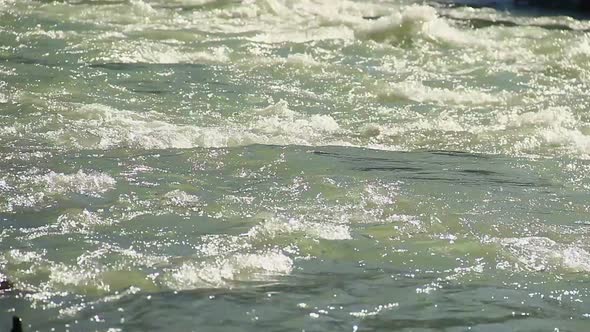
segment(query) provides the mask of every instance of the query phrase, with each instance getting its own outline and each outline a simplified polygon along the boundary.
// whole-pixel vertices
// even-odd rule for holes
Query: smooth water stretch
[[[21,316],[28,331],[589,331],[590,317],[590,21],[538,11],[478,8],[387,0],[258,0],[56,1],[0,0],[0,273],[12,281],[16,289],[0,294],[0,331],[9,330],[11,315]]]

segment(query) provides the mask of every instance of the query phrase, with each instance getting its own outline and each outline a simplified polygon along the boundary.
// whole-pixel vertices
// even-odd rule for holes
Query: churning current
[[[391,0],[202,0],[58,1],[0,0],[0,279],[10,281],[12,289],[0,290],[0,330],[9,330],[13,314],[21,317],[25,331],[558,331],[587,331],[590,323],[590,22],[574,15],[522,8],[492,8]]]

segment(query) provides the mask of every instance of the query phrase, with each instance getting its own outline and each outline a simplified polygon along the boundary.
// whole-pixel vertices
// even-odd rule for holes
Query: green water
[[[12,314],[22,317],[26,331],[585,331],[590,327],[590,112],[590,23],[584,19],[530,10],[456,7],[396,1],[263,0],[89,1],[0,1],[0,273],[14,282],[16,290],[0,293],[0,329],[8,331]]]

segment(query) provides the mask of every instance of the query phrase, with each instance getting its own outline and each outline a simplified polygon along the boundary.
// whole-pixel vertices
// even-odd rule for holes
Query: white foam
[[[509,238],[499,239],[498,241],[510,254],[514,256],[517,260],[525,269],[535,271],[544,271],[548,269],[563,268],[573,271],[580,272],[590,272],[590,253],[584,249],[573,245],[562,244],[545,237],[523,237],[521,238]]]
[[[314,41],[337,39],[350,40],[354,39],[354,31],[347,27],[342,26],[338,27],[320,27],[312,29],[308,29],[304,31],[287,29],[280,31],[268,32],[259,34],[249,39],[250,41],[265,43],[283,43],[287,42],[298,43],[304,43]]]
[[[561,127],[550,127],[542,130],[541,134],[544,140],[550,145],[562,146],[567,153],[584,158],[588,158],[590,151],[590,136],[583,133],[577,129],[569,129]]]
[[[123,40],[118,43],[104,55],[91,61],[126,63],[150,63],[165,64],[188,63],[217,63],[221,64],[229,62],[229,50],[225,47],[213,47],[207,50],[199,51],[189,51],[179,46],[168,43],[144,42],[139,45]]]
[[[310,138],[320,139],[319,135],[326,134],[331,134],[337,132],[340,128],[339,124],[329,115],[318,115],[306,116],[300,113],[290,110],[286,101],[281,101],[276,104],[270,106],[256,111],[257,116],[252,127],[254,132],[275,136],[286,136],[285,139],[292,137],[297,138],[293,143],[298,143],[306,140]]]
[[[575,155],[581,157],[587,157],[590,153],[590,137],[583,132],[583,124],[569,107],[551,107],[535,112],[500,114],[497,117],[498,124],[503,128],[531,128],[527,130],[530,134],[524,139],[514,145],[517,151],[536,151],[540,153],[546,153],[548,151]]]
[[[74,287],[78,288],[78,291],[88,290],[93,291],[97,290],[106,292],[110,291],[110,287],[101,280],[100,273],[104,271],[100,268],[94,265],[91,269],[89,266],[74,266],[54,262],[48,266],[49,272],[49,281],[48,285],[55,290]]]
[[[388,100],[395,100],[399,99],[404,100],[409,100],[417,102],[431,102],[445,104],[468,105],[479,105],[500,103],[503,98],[483,92],[474,90],[462,89],[451,90],[442,88],[432,88],[424,85],[420,82],[412,81],[398,83],[385,85],[381,84],[377,86],[377,94],[381,99]]]
[[[79,212],[78,211],[74,212],[70,211],[61,215],[57,218],[57,225],[62,233],[87,233],[97,226],[108,225],[112,224],[112,222],[108,220],[103,219],[98,213],[89,211],[85,209]]]
[[[402,13],[395,13],[389,16],[385,16],[373,21],[368,21],[358,27],[356,32],[358,37],[381,41],[392,41],[401,42],[405,39],[425,32],[428,27],[428,23],[436,20],[436,12],[433,7],[425,6],[413,6],[408,8]]]
[[[0,81],[0,104],[4,103],[8,103],[10,101],[8,91],[8,84],[4,81]],[[8,129],[10,127],[4,127],[0,132],[1,134],[5,134],[5,130],[4,128]],[[2,73],[1,69],[0,72],[1,73]]]
[[[0,205],[0,209],[6,212],[12,212],[16,209],[23,208],[33,208],[39,206],[45,200],[46,194],[43,192],[35,192],[33,193],[16,193],[8,196],[5,206]]]
[[[578,123],[578,121],[568,107],[549,107],[551,108],[544,109],[537,112],[527,112],[520,114],[511,113],[507,115],[503,114],[498,114],[498,122],[503,125],[510,127],[518,127],[530,125],[535,125],[555,127],[572,127]]]
[[[580,64],[587,64],[587,62],[590,58],[590,36],[584,34],[584,36],[573,41],[568,45],[568,49],[566,51],[566,55],[570,58],[580,61]]]
[[[156,10],[148,3],[141,0],[130,0],[129,3],[131,7],[135,14],[142,15],[151,15],[156,13]]]
[[[56,40],[66,39],[66,37],[74,36],[78,34],[77,33],[73,31],[68,31],[68,32],[60,30],[45,30],[38,28],[38,29],[24,33],[23,36],[27,37],[32,36],[39,36],[46,37],[50,39],[58,39]]]
[[[295,64],[305,66],[317,66],[321,65],[321,63],[315,60],[312,55],[311,55],[307,53],[298,53],[296,54],[289,54],[286,59],[287,63]]]
[[[409,42],[415,39],[421,39],[429,41],[442,42],[460,46],[465,45],[482,45],[479,41],[465,32],[451,27],[444,20],[437,17],[436,10],[432,7],[424,5],[412,5],[404,8],[400,11],[373,21],[366,21],[362,22],[356,26],[356,36],[362,39],[370,39],[379,42],[401,43],[405,42]]]
[[[116,180],[107,174],[96,172],[89,172],[87,173],[80,169],[77,173],[71,174],[67,174],[51,172],[39,178],[38,180],[46,185],[47,191],[57,193],[67,193],[71,192],[95,196],[105,192],[114,188]]]
[[[13,249],[8,252],[7,259],[11,264],[33,263],[38,262],[44,260],[44,253],[40,253],[32,251],[25,251],[18,249]]]
[[[330,240],[347,240],[352,239],[348,225],[341,223],[337,220],[322,222],[314,222],[291,218],[286,219],[272,216],[267,220],[251,228],[246,235],[252,238],[273,238],[283,234],[298,233],[302,233],[312,238]]]
[[[293,262],[291,258],[277,251],[270,251],[265,253],[247,254],[237,254],[228,258],[219,257],[212,261],[208,261],[193,263],[186,263],[178,268],[171,271],[166,277],[164,281],[165,285],[170,288],[180,290],[210,287],[231,287],[233,283],[241,281],[271,281],[280,276],[290,274],[293,268]]]
[[[203,204],[199,196],[189,194],[181,190],[174,190],[165,194],[164,197],[168,200],[171,205],[179,207],[192,207],[199,206]]]
[[[80,148],[94,148],[107,149],[115,147],[139,147],[148,149],[169,148],[218,147],[237,146],[251,144],[290,144],[313,145],[330,143],[330,138],[340,132],[340,126],[331,116],[318,114],[308,115],[290,110],[286,102],[282,101],[262,109],[254,110],[249,113],[222,121],[218,127],[203,127],[181,124],[175,124],[165,121],[165,116],[155,112],[138,113],[118,110],[102,105],[95,104],[82,106],[70,114],[71,124],[60,131],[44,134],[49,138]],[[74,139],[69,135],[85,135]]]

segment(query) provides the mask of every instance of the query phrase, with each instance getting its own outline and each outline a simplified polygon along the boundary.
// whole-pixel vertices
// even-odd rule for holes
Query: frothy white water
[[[98,213],[89,211],[85,209],[81,211],[73,211],[60,215],[57,219],[57,224],[59,228],[61,233],[87,233],[93,230],[95,226],[100,226],[111,225],[113,222],[103,219]]]
[[[184,124],[174,124],[166,121],[164,115],[154,112],[140,114],[128,111],[121,111],[102,105],[85,105],[71,113],[74,118],[71,126],[58,132],[51,132],[45,135],[51,139],[70,144],[77,148],[96,148],[105,149],[124,146],[146,148],[146,149],[161,148],[222,147],[252,144],[292,144],[313,145],[330,143],[330,136],[335,135],[340,129],[339,125],[330,115],[307,115],[289,109],[286,102],[282,101],[263,109],[253,110],[249,114],[228,119],[215,127],[202,127]]]
[[[98,58],[89,61],[94,62],[136,63],[165,64],[188,63],[216,63],[223,64],[229,62],[230,58],[228,49],[224,47],[214,47],[210,49],[196,52],[179,46],[168,43],[143,42],[139,44],[132,43],[125,39],[114,48],[109,50],[107,54]]]
[[[553,269],[564,268],[572,271],[581,272],[586,272],[590,271],[590,253],[585,249],[575,246],[558,243],[548,238],[542,237],[525,237],[521,238],[512,238],[500,239],[499,242],[505,250],[517,260],[517,267],[522,264],[522,268],[534,271],[545,271],[549,269]]]
[[[332,221],[320,222],[311,222],[294,218],[290,218],[286,219],[282,218],[271,217],[271,218],[252,228],[246,235],[253,238],[263,237],[270,238],[286,234],[295,233],[302,233],[312,238],[330,240],[347,240],[352,239],[348,225],[341,223]]]
[[[67,174],[51,172],[39,178],[39,181],[45,184],[49,192],[60,193],[68,193],[72,192],[92,196],[96,196],[114,188],[116,180],[110,176],[103,173],[95,172],[91,172],[87,173],[80,169],[77,173],[71,174]]]
[[[541,149],[547,147],[559,148],[568,154],[577,155],[582,157],[590,155],[590,137],[585,133],[587,125],[580,121],[579,117],[575,115],[569,107],[551,107],[546,109],[535,112],[527,112],[519,114],[503,114],[498,116],[498,123],[507,129],[516,128],[524,130],[530,134],[526,139],[520,142],[516,147],[520,147],[524,150],[530,150]]]
[[[505,94],[494,95],[477,91],[430,88],[420,84],[402,83],[375,90],[381,100],[389,102],[411,101],[417,105],[455,105],[456,110],[439,110],[428,113],[407,111],[402,114],[394,110],[381,113],[379,122],[358,122],[337,118],[330,114],[307,114],[293,110],[284,100],[264,108],[247,110],[219,120],[214,126],[201,126],[190,123],[191,119],[175,119],[155,111],[140,113],[116,109],[100,104],[83,105],[67,113],[68,125],[58,131],[51,131],[40,134],[49,140],[60,143],[64,147],[74,149],[108,149],[122,147],[150,149],[168,148],[227,147],[255,144],[300,145],[352,145],[391,150],[410,150],[422,148],[442,148],[451,146],[455,150],[522,155],[544,155],[548,153],[556,153],[584,157],[590,155],[590,139],[588,127],[580,116],[569,107],[551,107],[538,111],[523,112],[521,107],[505,111],[502,105],[509,102]],[[498,111],[470,113],[463,111],[473,107],[499,107]],[[393,118],[389,119],[389,112],[394,112]],[[496,144],[484,143],[492,139]],[[17,132],[25,129],[13,128]]]
[[[234,283],[242,281],[272,281],[281,276],[289,274],[293,268],[293,262],[291,258],[277,251],[270,251],[265,253],[249,254],[237,254],[230,257],[220,257],[211,261],[206,261],[195,263],[186,263],[176,269],[170,271],[165,278],[164,282],[168,288],[180,290],[213,287],[231,287]]]
[[[439,18],[435,9],[429,6],[409,6],[404,8],[400,11],[388,16],[384,16],[374,21],[365,21],[356,28],[356,36],[360,38],[373,40],[378,42],[399,43],[404,43],[411,42],[415,39],[420,39],[428,41],[446,43],[459,46],[463,45],[478,46],[483,46],[480,42],[472,36],[465,32],[452,27],[444,20]]]
[[[180,190],[174,190],[165,194],[164,197],[168,200],[170,204],[177,207],[186,208],[197,207],[202,205],[201,199],[196,195],[192,195]]]
[[[503,98],[491,95],[487,93],[478,91],[473,91],[463,88],[453,90],[441,88],[433,88],[426,86],[419,82],[402,82],[400,83],[386,85],[382,84],[377,89],[377,93],[380,98],[386,101],[391,100],[409,100],[422,103],[425,102],[431,102],[443,104],[459,105],[466,104],[466,105],[495,104],[502,102]]]

